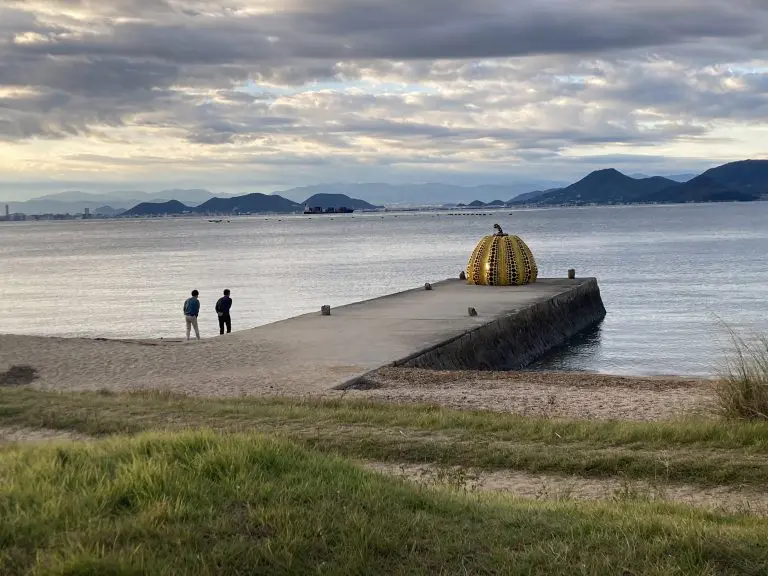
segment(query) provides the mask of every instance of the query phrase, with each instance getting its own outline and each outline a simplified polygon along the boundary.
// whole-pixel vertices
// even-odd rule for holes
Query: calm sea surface
[[[727,342],[723,323],[750,332],[768,329],[768,202],[747,204],[555,209],[494,212],[493,216],[453,216],[446,214],[360,214],[330,217],[245,217],[218,224],[202,219],[0,223],[0,332],[66,336],[113,337],[178,337],[184,334],[181,304],[193,288],[200,290],[202,303],[201,329],[204,337],[219,333],[213,306],[224,287],[232,289],[234,329],[243,329],[319,309],[321,304],[339,305],[390,293],[459,274],[475,244],[498,221],[506,232],[520,234],[533,250],[542,276],[565,276],[567,268],[576,268],[578,276],[597,276],[609,315],[598,330],[579,338],[538,365],[543,368],[586,370],[622,374],[711,374]]]

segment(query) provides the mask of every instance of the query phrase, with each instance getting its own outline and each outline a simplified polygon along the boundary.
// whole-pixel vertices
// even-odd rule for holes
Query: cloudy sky
[[[1,0],[0,5],[0,197],[15,199],[72,188],[90,190],[203,186],[215,191],[265,191],[318,182],[354,181],[483,183],[575,179],[596,168],[614,166],[629,172],[683,174],[735,159],[766,157],[768,145],[768,0],[266,0]]]

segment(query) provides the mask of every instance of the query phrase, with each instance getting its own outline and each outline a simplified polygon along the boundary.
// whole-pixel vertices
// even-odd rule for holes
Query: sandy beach
[[[199,396],[231,396],[268,394],[301,395],[316,393],[328,387],[321,385],[307,387],[306,382],[316,381],[313,375],[318,374],[318,366],[291,354],[291,349],[282,345],[277,334],[270,340],[263,331],[248,330],[221,337],[197,341],[171,340],[119,340],[39,337],[15,335],[0,335],[0,374],[13,366],[24,365],[35,368],[37,377],[32,384],[37,388],[61,390],[108,390],[118,392],[141,390],[149,388]],[[288,362],[291,366],[290,371],[283,369]],[[344,373],[343,365],[337,371]]]
[[[176,340],[134,341],[53,338],[0,334],[0,375],[6,374],[6,385],[30,385],[37,388],[64,391],[107,390],[117,392],[154,389],[197,396],[224,397],[255,395],[306,397],[353,397],[388,402],[413,402],[441,405],[452,408],[490,410],[530,415],[600,419],[654,420],[701,412],[710,398],[711,381],[672,377],[625,377],[586,373],[498,372],[448,372],[412,369],[384,368],[368,376],[357,390],[338,391],[332,388],[347,373],[351,374],[360,368],[321,360],[310,355],[298,356],[279,338],[279,330],[272,339],[262,330],[248,330],[221,337],[189,342]],[[8,371],[15,366],[30,367],[12,378]]]
[[[369,389],[355,393],[369,398],[392,402],[413,402],[438,405],[459,409],[486,410],[514,413],[520,415],[608,420],[659,420],[704,413],[709,408],[712,397],[712,381],[671,376],[659,377],[633,377],[577,372],[530,372],[436,371],[412,369],[384,368],[366,379]]]

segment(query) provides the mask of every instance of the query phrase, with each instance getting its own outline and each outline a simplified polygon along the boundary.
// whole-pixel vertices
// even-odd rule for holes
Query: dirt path
[[[93,438],[86,435],[74,432],[41,428],[9,427],[0,426],[0,445],[12,443],[41,443],[55,441],[88,440]]]
[[[527,499],[546,500],[660,501],[677,503],[729,513],[746,513],[768,517],[768,493],[751,488],[727,485],[707,488],[683,484],[671,484],[662,479],[657,482],[631,481],[619,478],[599,479],[548,474],[535,474],[521,471],[507,470],[484,471],[457,467],[445,467],[429,464],[362,462],[363,466],[371,470],[422,484],[449,487],[464,491],[487,491],[500,492]],[[0,446],[18,443],[44,443],[57,441],[92,440],[90,436],[66,431],[13,427],[0,427]]]
[[[659,501],[684,504],[691,506],[730,513],[746,513],[768,517],[768,493],[748,488],[732,486],[720,486],[709,488],[680,484],[670,484],[663,481],[652,483],[645,481],[627,481],[619,478],[595,479],[572,476],[561,476],[505,470],[490,472],[464,469],[457,467],[443,468],[428,464],[420,465],[373,462],[363,462],[363,466],[372,470],[422,484],[444,486],[470,491],[474,490],[503,492],[522,498],[544,500]]]
[[[712,399],[712,381],[669,377],[627,377],[586,373],[544,372],[467,372],[388,368],[379,371],[365,380],[365,390],[348,391],[347,396],[364,397],[390,402],[414,402],[440,405],[452,408],[500,411],[524,415],[586,419],[661,420],[687,415],[706,413]]]

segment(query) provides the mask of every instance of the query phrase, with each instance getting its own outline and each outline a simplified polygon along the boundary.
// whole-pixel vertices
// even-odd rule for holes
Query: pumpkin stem
[[[496,236],[505,236],[508,234],[503,233],[502,229],[498,223],[497,223],[493,226],[496,231]]]

